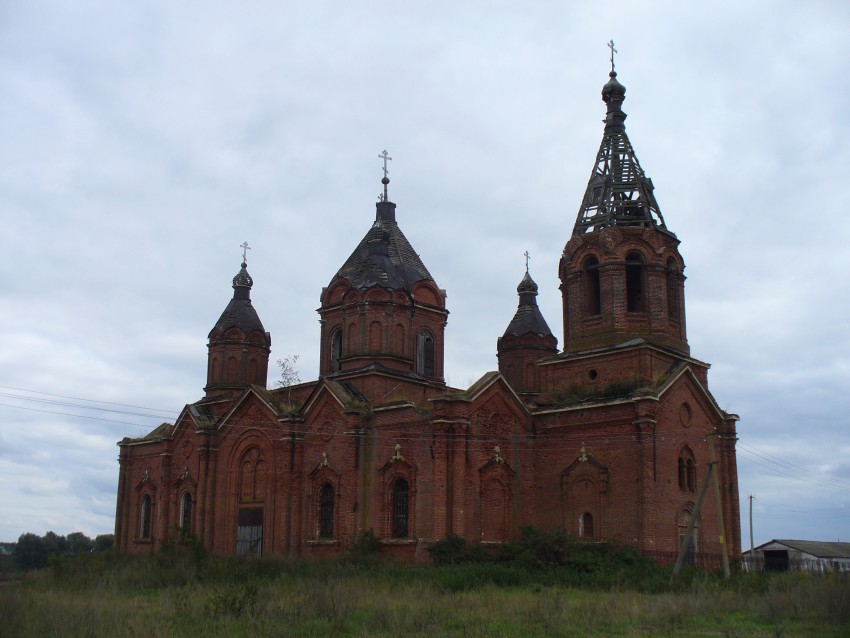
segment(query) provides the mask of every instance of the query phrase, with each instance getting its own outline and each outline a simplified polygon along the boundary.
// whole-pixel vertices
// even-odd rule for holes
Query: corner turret
[[[537,303],[538,287],[531,277],[526,264],[526,271],[523,278],[517,288],[519,303],[515,314],[502,337],[497,340],[497,353],[500,372],[519,393],[534,393],[539,385],[536,362],[543,357],[557,354],[557,339],[552,333],[541,312]]]
[[[208,397],[240,391],[251,384],[266,387],[271,340],[270,335],[264,328],[250,298],[253,281],[247,270],[246,253],[249,248],[246,242],[243,246],[243,258],[240,270],[233,279],[234,295],[208,336],[208,374],[205,392]]]

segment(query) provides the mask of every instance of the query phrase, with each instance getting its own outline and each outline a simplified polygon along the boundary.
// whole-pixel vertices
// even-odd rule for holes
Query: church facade
[[[321,293],[319,379],[286,388],[266,389],[271,341],[250,298],[253,283],[244,260],[233,282],[233,297],[209,334],[205,397],[185,407],[174,424],[163,424],[145,436],[121,440],[115,536],[117,547],[132,552],[154,551],[165,539],[194,534],[213,552],[321,556],[340,554],[368,529],[379,539],[382,553],[424,561],[428,544],[454,533],[472,541],[497,544],[516,536],[524,525],[563,530],[577,539],[618,541],[663,560],[673,560],[688,529],[693,551],[714,556],[740,554],[740,525],[735,443],[737,416],[721,410],[707,387],[708,364],[691,357],[686,333],[683,260],[625,130],[624,89],[613,70],[602,94],[607,110],[602,142],[572,233],[565,245],[559,267],[563,305],[563,351],[537,305],[538,288],[527,270],[519,283],[517,311],[497,343],[498,367],[466,389],[448,387],[444,380],[444,331],[447,320],[446,296],[400,229],[385,183],[372,226]],[[704,490],[708,465],[715,468],[719,490]]]

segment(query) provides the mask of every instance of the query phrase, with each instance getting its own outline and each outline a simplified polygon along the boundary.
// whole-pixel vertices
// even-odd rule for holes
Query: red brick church
[[[730,556],[740,554],[740,524],[735,444],[737,415],[722,411],[707,387],[708,364],[691,357],[686,335],[683,260],[625,130],[624,89],[613,70],[601,93],[607,108],[603,138],[578,215],[559,264],[563,309],[563,351],[537,305],[538,287],[526,271],[517,288],[519,306],[497,343],[498,366],[467,389],[448,387],[444,380],[444,332],[448,315],[446,296],[397,224],[396,205],[387,198],[387,174],[373,224],[320,294],[320,378],[288,388],[266,389],[271,341],[250,298],[253,282],[244,260],[233,282],[234,295],[209,334],[206,396],[184,408],[174,424],[163,424],[144,437],[120,440],[120,466],[115,533],[117,547],[133,552],[150,551],[182,533],[196,535],[214,553],[332,555],[347,549],[362,532],[372,529],[384,552],[422,561],[428,544],[451,533],[482,543],[502,543],[528,524],[549,530],[561,528],[575,538],[619,540],[649,555],[672,559],[692,517],[695,551],[719,556],[724,536]],[[695,506],[712,454],[716,455],[720,502],[710,488],[697,516]]]

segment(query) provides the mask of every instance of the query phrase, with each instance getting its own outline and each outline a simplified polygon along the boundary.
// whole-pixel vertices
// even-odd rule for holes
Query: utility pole
[[[753,552],[754,548],[753,537],[753,521],[752,517],[753,511],[753,501],[755,497],[752,495],[748,495],[749,505],[749,525],[750,547],[750,561],[754,558]]]
[[[714,444],[714,437],[719,435],[713,434],[709,436],[710,463],[714,469],[713,476],[713,486],[719,531],[719,540],[721,548],[724,573],[725,577],[729,578],[731,574],[729,560],[725,538],[725,532],[721,494],[719,484],[719,479],[716,464]]]
[[[710,456],[705,480],[700,488],[689,523],[681,543],[679,553],[671,577],[671,582],[680,571],[685,555],[692,542],[692,536],[709,483],[713,480],[714,494],[716,503],[718,522],[720,532],[719,536],[725,577],[730,578],[730,568],[726,546],[719,486],[714,448],[714,434],[708,435]]]
[[[715,463],[712,459],[708,465],[705,480],[701,486],[686,530],[681,542],[678,556],[671,575],[671,583],[680,570],[685,556],[692,542],[692,536],[694,528],[699,517],[700,511],[714,468]]]

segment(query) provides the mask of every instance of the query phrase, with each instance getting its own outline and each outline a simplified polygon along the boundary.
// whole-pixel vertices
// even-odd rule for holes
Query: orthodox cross
[[[525,251],[524,253],[526,265],[526,273],[530,272],[529,271],[529,263],[530,255],[528,251]]]
[[[247,254],[247,250],[249,250],[252,248],[248,245],[247,241],[244,241],[240,246],[243,250],[243,263],[247,263],[246,260]]]
[[[384,176],[382,180],[383,186],[384,186],[383,193],[380,197],[379,201],[386,202],[388,201],[387,185],[389,182],[387,165],[387,161],[393,159],[387,155],[389,154],[385,148],[382,153],[378,155],[379,159],[383,159],[383,168]]]
[[[384,178],[386,178],[388,174],[387,161],[393,159],[387,155],[389,154],[385,148],[382,153],[378,155],[379,159],[383,159],[383,166]]]
[[[612,38],[607,45],[610,48],[611,52],[611,69],[613,73],[614,71],[614,55],[618,52],[615,48],[615,44]]]

